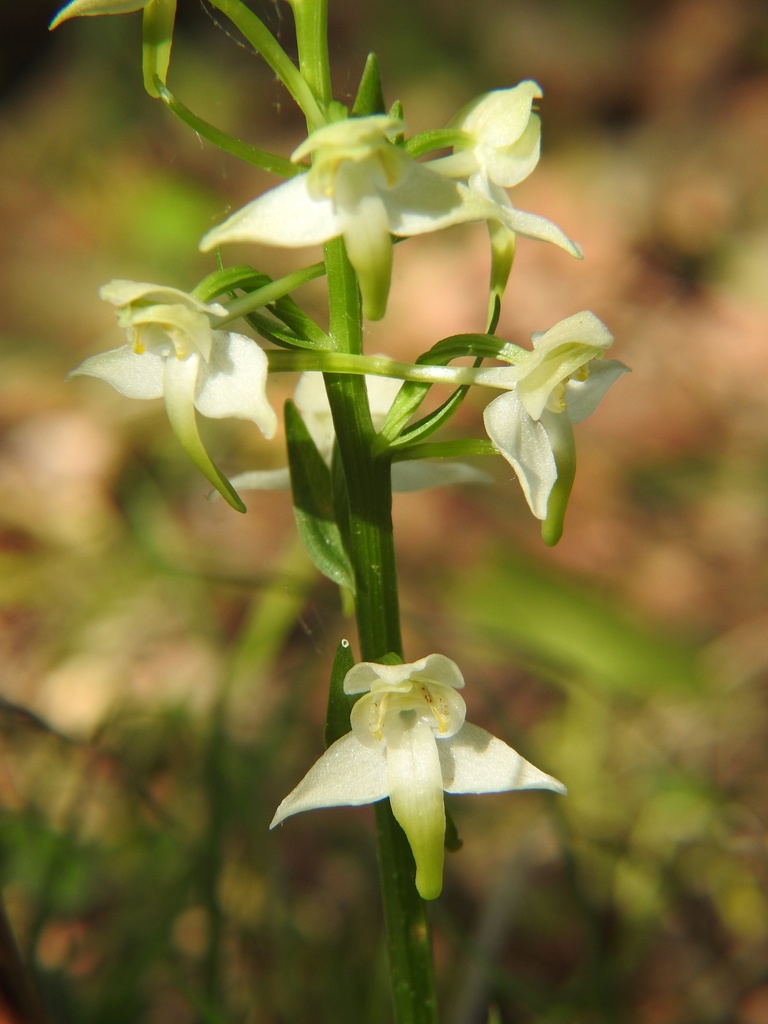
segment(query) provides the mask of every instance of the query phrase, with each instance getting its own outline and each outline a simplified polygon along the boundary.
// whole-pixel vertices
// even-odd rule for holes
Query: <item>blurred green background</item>
[[[399,496],[395,499],[407,657],[443,651],[463,667],[469,715],[569,785],[567,799],[536,793],[454,799],[452,809],[465,845],[447,859],[445,895],[432,907],[444,1024],[485,1024],[490,1006],[504,1024],[766,1024],[768,1020],[768,757],[768,570],[768,18],[764,4],[747,0],[376,0],[330,3],[336,95],[351,99],[368,49],[379,53],[388,102],[401,97],[411,131],[442,125],[477,92],[533,77],[543,86],[543,162],[513,196],[517,205],[549,217],[585,247],[584,264],[537,243],[521,241],[500,331],[515,341],[589,307],[616,333],[615,355],[633,368],[577,433],[580,467],[562,545],[546,551],[506,463],[493,464],[495,487]],[[157,403],[128,402],[97,381],[63,381],[82,357],[122,341],[98,286],[122,276],[189,288],[213,266],[195,247],[203,232],[272,182],[202,142],[140,89],[140,16],[76,20],[47,35],[56,2],[4,3],[0,12],[0,345],[0,630],[0,865],[7,911],[53,1024],[386,1022],[390,1019],[370,808],[303,814],[269,835],[272,810],[320,753],[326,680],[338,639],[353,632],[331,585],[318,579],[295,542],[287,494],[251,495],[247,517],[205,500],[207,486],[182,456]],[[303,137],[301,120],[271,75],[206,4],[183,0],[169,84],[197,114],[255,143],[287,154]],[[482,329],[488,256],[484,229],[475,225],[398,246],[389,316],[368,330],[369,349],[411,358],[445,334]],[[282,447],[242,425],[205,423],[210,449],[228,471],[284,463]],[[274,274],[298,266],[298,254],[247,248],[239,256]],[[289,8],[253,3],[290,50]],[[464,406],[456,429],[479,432],[481,400]],[[321,311],[320,284],[299,297]],[[276,381],[274,403],[291,389]]]

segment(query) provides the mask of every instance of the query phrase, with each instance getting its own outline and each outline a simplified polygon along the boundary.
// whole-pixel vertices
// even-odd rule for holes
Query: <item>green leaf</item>
[[[378,62],[374,53],[370,53],[367,58],[366,63],[352,110],[352,115],[356,117],[362,117],[385,113],[385,105]]]
[[[348,640],[342,639],[338,645],[332,667],[328,699],[324,737],[325,748],[350,731],[350,715],[357,697],[346,694],[343,688],[344,680],[350,669],[354,666],[355,660]]]
[[[285,405],[285,423],[295,518],[301,538],[311,559],[320,572],[340,586],[353,590],[353,575],[334,515],[331,481],[331,473],[312,439],[295,404],[289,401]]]

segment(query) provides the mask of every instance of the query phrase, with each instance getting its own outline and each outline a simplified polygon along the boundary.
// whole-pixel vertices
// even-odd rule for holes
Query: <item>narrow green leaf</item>
[[[326,748],[342,736],[350,731],[350,714],[356,698],[345,693],[343,688],[344,680],[348,672],[356,663],[348,640],[344,639],[338,644],[332,668],[328,699],[324,738]]]
[[[340,586],[353,590],[353,575],[334,516],[330,470],[316,447],[296,406],[288,400],[285,407],[285,423],[295,518],[301,538],[311,559],[320,572]]]

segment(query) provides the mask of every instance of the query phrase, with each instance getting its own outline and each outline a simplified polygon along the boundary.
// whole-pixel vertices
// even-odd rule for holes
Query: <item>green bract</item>
[[[392,665],[364,662],[356,665],[345,675],[344,690],[347,694],[365,694],[355,703],[351,716],[352,731],[333,743],[280,805],[269,827],[274,827],[290,815],[316,808],[345,805],[354,806],[389,798],[394,815],[407,836],[416,864],[416,885],[423,899],[436,899],[442,888],[445,830],[444,793],[480,793],[542,788],[565,794],[564,785],[531,764],[518,753],[485,730],[465,722],[465,703],[457,691],[465,685],[457,664],[441,654],[432,654],[411,664]]]
[[[69,376],[86,375],[100,378],[128,397],[143,399],[164,398],[171,425],[188,454],[212,483],[235,508],[245,510],[231,486],[210,460],[197,431],[195,411],[212,418],[236,417],[252,420],[267,438],[274,435],[278,420],[266,397],[267,357],[255,341],[242,335],[212,329],[210,318],[225,315],[227,309],[217,304],[206,304],[175,288],[118,280],[103,286],[100,296],[117,307],[118,322],[127,334],[128,343],[116,349],[87,358]]]

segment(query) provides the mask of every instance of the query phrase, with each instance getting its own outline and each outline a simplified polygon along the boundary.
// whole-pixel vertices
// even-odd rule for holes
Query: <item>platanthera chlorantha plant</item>
[[[351,108],[332,96],[326,35],[327,0],[288,0],[294,16],[299,62],[294,62],[261,20],[240,0],[208,0],[270,66],[306,118],[307,138],[287,157],[232,137],[189,110],[167,85],[176,0],[73,0],[53,19],[52,28],[74,17],[142,12],[144,87],[196,133],[241,160],[284,179],[204,235],[200,248],[217,251],[218,268],[188,292],[166,285],[112,280],[100,294],[116,308],[124,344],[86,359],[72,374],[99,377],[128,398],[164,400],[172,430],[211,485],[236,511],[246,511],[238,491],[290,486],[299,534],[317,568],[340,587],[356,618],[360,657],[356,664],[347,641],[340,643],[332,668],[325,752],[278,808],[272,826],[299,812],[335,805],[374,803],[397,1022],[436,1020],[429,926],[423,901],[437,897],[442,887],[446,823],[443,794],[496,792],[535,788],[564,793],[564,787],[488,732],[466,722],[460,668],[444,653],[406,662],[402,645],[391,512],[392,491],[488,480],[467,458],[500,454],[512,467],[547,545],[559,540],[575,471],[574,425],[590,414],[626,367],[605,357],[612,335],[592,312],[579,312],[533,336],[532,346],[521,346],[495,334],[518,237],[552,244],[580,259],[581,249],[547,218],[515,208],[508,191],[533,172],[539,160],[541,90],[532,80],[488,93],[468,104],[446,127],[409,136],[400,104],[386,108],[376,59],[369,56]],[[465,223],[485,223],[490,243],[487,312],[476,333],[439,338],[409,363],[364,351],[363,323],[385,317],[398,241]],[[215,464],[199,433],[198,417],[250,419],[267,439],[276,433],[277,415],[268,397],[272,373],[300,373],[294,399],[285,405],[286,469],[250,468],[231,477]],[[233,242],[300,249],[322,245],[322,259],[277,279],[251,266],[225,266],[222,255]],[[484,437],[437,439],[472,387],[487,396]],[[321,326],[295,298],[302,285],[325,275],[329,317]],[[421,405],[435,383],[449,389],[448,397],[426,414]]]

